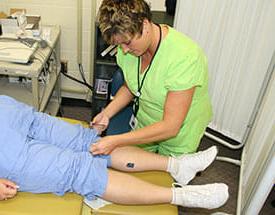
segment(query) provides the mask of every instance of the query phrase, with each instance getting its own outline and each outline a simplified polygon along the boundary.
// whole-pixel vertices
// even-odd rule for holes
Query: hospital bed
[[[107,215],[148,215],[177,215],[178,211],[177,206],[166,204],[131,206],[112,204],[107,205],[98,209],[92,209],[83,203],[83,198],[75,193],[68,193],[62,197],[51,194],[34,194],[23,192],[19,192],[15,198],[4,201],[0,201],[0,215],[94,215]],[[149,172],[132,173],[130,174],[152,183],[159,185],[170,187],[173,182],[173,180],[169,174],[167,173],[155,171],[147,171]],[[62,118],[62,119],[71,123],[77,124],[81,124],[84,126],[89,126],[85,123],[77,120]]]

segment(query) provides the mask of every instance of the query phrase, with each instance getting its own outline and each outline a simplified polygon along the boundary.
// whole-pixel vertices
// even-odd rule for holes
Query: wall
[[[0,0],[0,11],[7,13],[6,12],[6,1],[2,0],[1,2]]]
[[[165,11],[165,0],[147,0],[147,1],[151,6],[152,9],[158,11]],[[97,0],[97,12],[98,10],[98,9],[102,0]]]
[[[152,10],[159,11],[164,11],[166,10],[165,5],[165,0],[147,0],[151,6]]]

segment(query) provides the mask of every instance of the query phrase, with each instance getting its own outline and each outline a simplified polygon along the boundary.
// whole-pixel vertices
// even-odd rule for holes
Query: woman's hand
[[[0,200],[7,200],[8,198],[12,198],[16,195],[18,187],[16,184],[11,181],[10,181],[6,179],[1,179],[0,177]]]
[[[114,140],[114,136],[106,136],[102,138],[97,142],[91,145],[90,150],[90,151],[93,155],[97,155],[101,154],[106,155],[111,153],[117,146],[117,145]]]
[[[107,128],[109,124],[109,120],[110,120],[106,113],[103,111],[101,112],[95,116],[92,122],[90,122],[90,127],[96,129],[100,135],[106,128]]]

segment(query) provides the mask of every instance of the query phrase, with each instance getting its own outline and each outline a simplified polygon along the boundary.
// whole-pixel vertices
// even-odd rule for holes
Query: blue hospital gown
[[[107,168],[110,164],[110,156],[94,156],[88,152],[90,145],[98,140],[96,131],[77,125],[72,125],[63,121],[43,113],[37,112],[31,107],[17,101],[7,96],[0,95],[0,178],[6,178],[17,183],[20,187],[20,191],[25,191],[35,193],[39,193],[52,192],[58,195],[62,195],[67,192],[75,192],[84,196],[90,200],[97,196],[102,196],[106,189],[108,179]]]

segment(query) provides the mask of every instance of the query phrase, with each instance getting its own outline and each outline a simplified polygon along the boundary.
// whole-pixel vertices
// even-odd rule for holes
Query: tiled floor
[[[208,183],[221,182],[226,183],[229,187],[230,198],[226,204],[222,207],[218,209],[214,210],[208,210],[185,208],[179,207],[179,215],[204,215],[211,214],[217,212],[223,212],[227,214],[236,214],[237,197],[239,176],[239,167],[235,165],[228,163],[220,161],[215,161],[208,169],[203,172],[192,181],[191,184],[204,184]],[[81,120],[89,122],[91,118],[91,108],[90,104],[82,101],[78,101],[73,100],[63,99],[62,106],[61,110],[62,116]],[[206,137],[204,137],[201,142],[200,149],[207,148],[212,145],[217,145],[219,149],[219,156],[227,156],[236,159],[240,159],[241,150],[236,151],[230,150],[224,147],[212,140]],[[275,193],[274,189],[273,189],[262,210],[260,214],[264,215],[268,215],[275,214],[274,206],[271,205],[272,200],[275,201]]]

